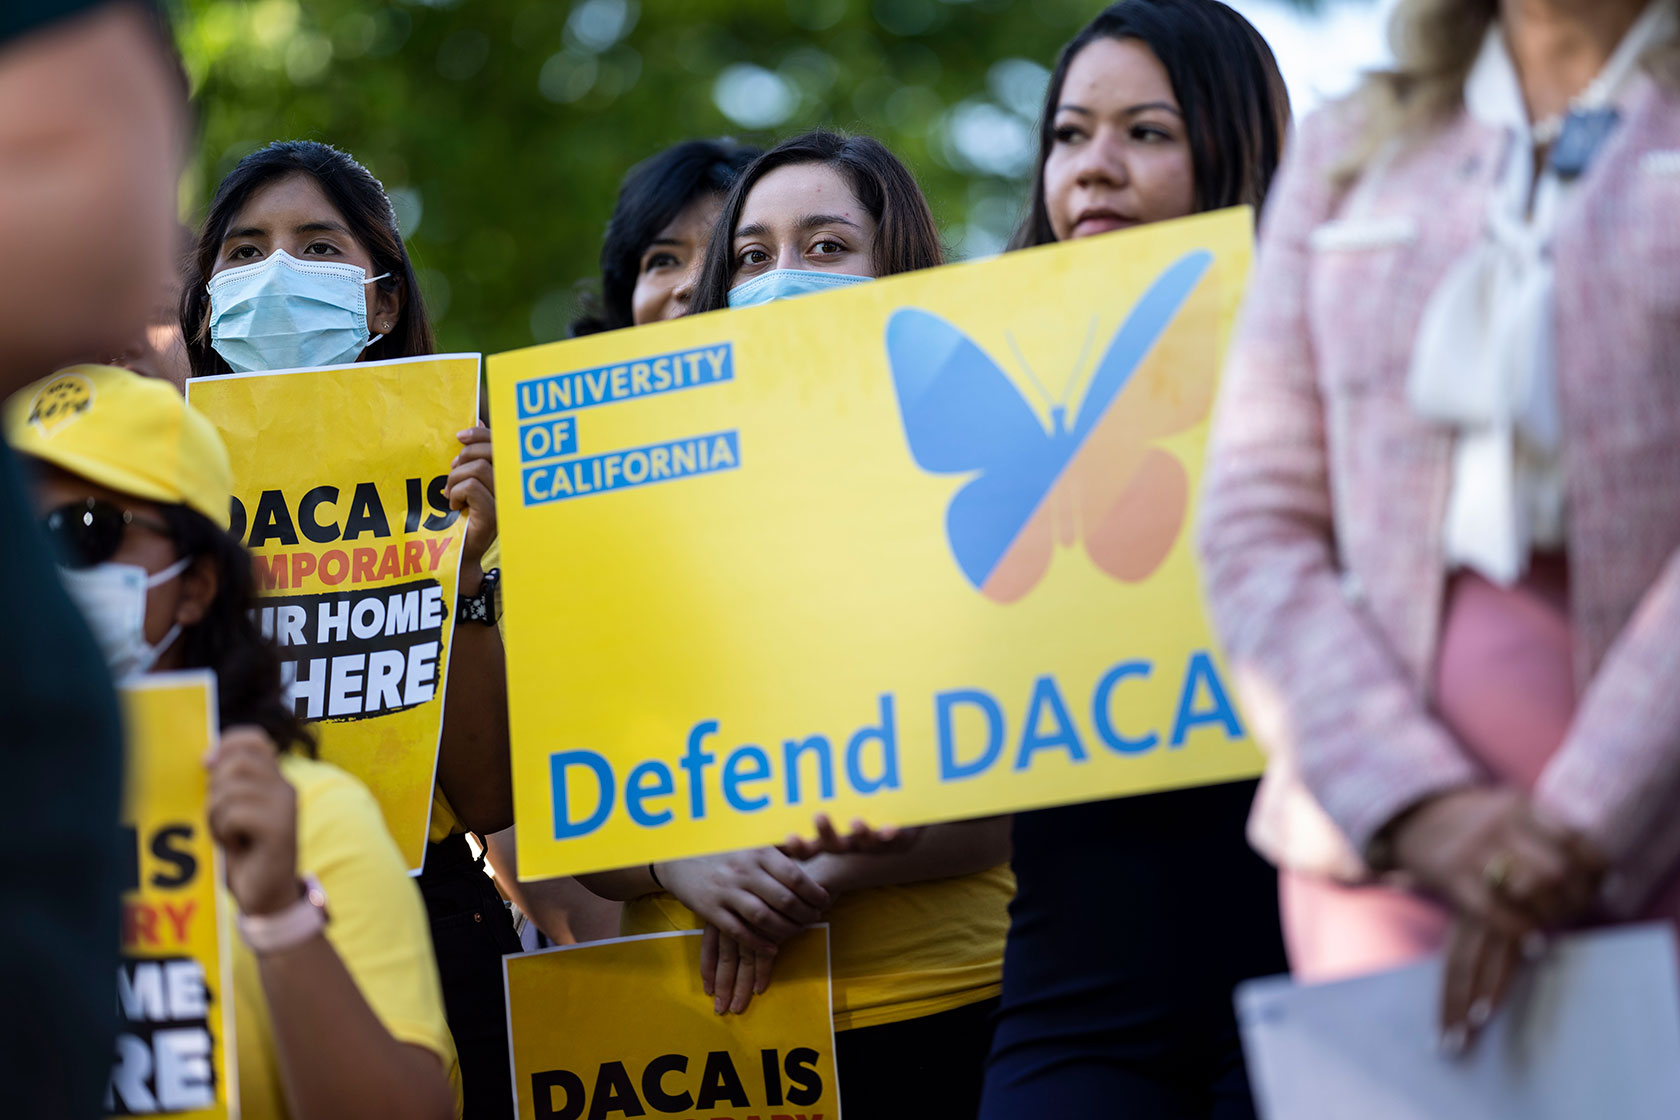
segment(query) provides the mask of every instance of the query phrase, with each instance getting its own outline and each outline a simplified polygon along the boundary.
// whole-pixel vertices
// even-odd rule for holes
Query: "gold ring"
[[[1510,878],[1513,866],[1513,859],[1509,852],[1499,851],[1488,859],[1483,869],[1483,878],[1489,890],[1495,894],[1502,894]]]

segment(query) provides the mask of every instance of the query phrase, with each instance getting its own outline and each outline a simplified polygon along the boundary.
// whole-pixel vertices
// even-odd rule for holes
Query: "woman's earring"
[[[388,321],[382,322],[382,333],[388,334],[392,329],[392,323]]]

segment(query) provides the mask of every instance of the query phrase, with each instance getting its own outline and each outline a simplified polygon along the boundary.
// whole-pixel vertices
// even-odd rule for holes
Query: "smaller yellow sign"
[[[188,399],[216,425],[229,449],[234,477],[233,531],[253,553],[258,577],[259,625],[281,646],[282,670],[299,716],[318,723],[319,755],[360,779],[372,792],[411,871],[419,871],[426,849],[456,603],[458,569],[466,523],[443,496],[451,460],[460,450],[455,433],[476,423],[480,358],[468,353],[309,369],[195,378],[188,382]]]
[[[152,675],[132,680],[122,688],[127,742],[125,787],[120,825],[126,856],[122,904],[122,946],[116,981],[119,1030],[105,1107],[111,1115],[161,1115],[203,1118],[237,1116],[229,916],[224,894],[217,889],[222,877],[220,857],[207,826],[208,774],[202,761],[217,735],[215,675],[203,671]]]
[[[669,1115],[708,1120],[835,1120],[840,1114],[833,1041],[827,925],[804,932],[781,946],[771,984],[741,1015],[717,1016],[699,981],[700,931],[634,937],[505,957],[504,964],[516,1108],[520,1120],[591,1120],[604,1117]]]

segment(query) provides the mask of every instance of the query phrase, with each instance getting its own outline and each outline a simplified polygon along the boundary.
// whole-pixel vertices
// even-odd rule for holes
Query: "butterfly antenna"
[[[1061,403],[1064,408],[1068,405],[1073,393],[1074,386],[1091,350],[1097,326],[1097,319],[1093,316],[1090,321],[1086,337],[1074,366],[1069,375],[1063,399]]]
[[[1006,338],[1010,347],[1028,378],[1044,400],[1046,407],[1054,408],[1057,404],[1036,376],[1024,356],[1018,345],[1012,332],[1006,332]]]

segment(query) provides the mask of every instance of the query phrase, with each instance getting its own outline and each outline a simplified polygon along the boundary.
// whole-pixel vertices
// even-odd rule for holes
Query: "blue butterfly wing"
[[[982,472],[955,495],[946,514],[947,535],[959,566],[974,587],[982,587],[1071,457],[1071,441],[1053,439],[997,364],[957,327],[928,312],[908,307],[894,313],[886,326],[886,346],[907,441],[916,465],[932,473]]]
[[[1075,446],[1082,443],[1167,328],[1213,263],[1213,254],[1204,249],[1186,254],[1163,272],[1137,302],[1115,335],[1099,364],[1079,408],[1072,430]]]

